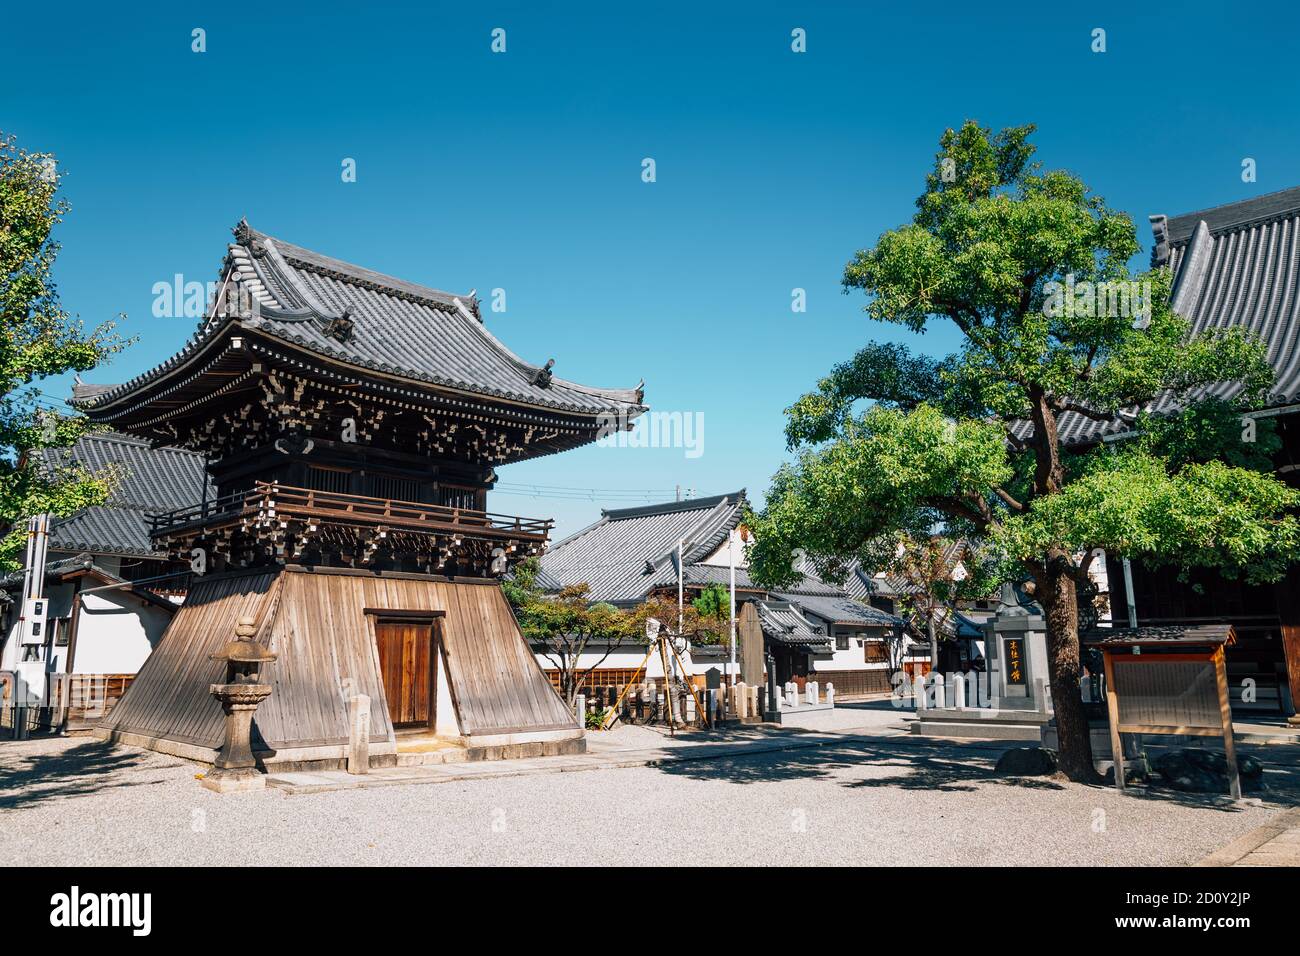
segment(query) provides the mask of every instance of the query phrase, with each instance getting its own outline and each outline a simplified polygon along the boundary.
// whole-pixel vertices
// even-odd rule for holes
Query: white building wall
[[[712,553],[696,563],[711,566],[730,567],[729,549],[732,538],[730,534]],[[746,548],[742,542],[736,539],[734,549],[735,568],[739,569],[747,568]]]
[[[83,595],[73,672],[81,674],[135,674],[160,640],[172,617],[172,613],[119,591],[101,591]]]
[[[135,674],[161,638],[173,615],[165,610],[118,591],[101,591],[80,595],[80,615],[72,674]],[[10,610],[10,624],[0,664],[0,669],[15,672],[22,691],[21,698],[33,706],[43,699],[48,675],[66,673],[71,645],[40,646],[41,660],[25,661],[21,634],[27,622],[20,620],[21,610],[16,604]],[[75,586],[69,583],[51,586],[46,590],[51,620],[71,616]]]
[[[599,670],[610,669],[636,669],[646,658],[647,647],[640,645],[633,645],[626,648],[620,648],[610,651],[606,657],[604,650],[585,652],[579,656],[577,666],[584,670],[594,666]],[[557,654],[548,654],[535,651],[535,656],[539,665],[545,670],[559,669],[561,657]],[[664,675],[658,652],[651,655],[645,669],[645,677],[662,679]],[[690,666],[689,652],[684,657],[684,661]]]
[[[601,670],[614,669],[637,669],[646,659],[646,646],[632,646],[615,650],[602,660],[603,651],[588,652],[579,656],[578,666],[584,670],[595,665],[598,675]],[[695,662],[689,648],[680,658],[690,675],[704,675],[709,669],[715,668],[726,673],[729,657],[722,660],[711,657]],[[656,649],[647,662],[640,680],[662,680],[664,672],[660,657]],[[548,655],[535,651],[535,659],[544,670],[558,669],[558,655]],[[670,660],[675,671],[680,674],[675,663]]]

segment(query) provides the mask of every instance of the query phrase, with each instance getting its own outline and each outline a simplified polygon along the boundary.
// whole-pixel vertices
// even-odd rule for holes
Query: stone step
[[[1041,725],[1034,723],[1013,723],[1002,720],[964,721],[919,720],[911,722],[911,733],[915,735],[957,738],[1039,741],[1041,736]]]
[[[1052,715],[1030,710],[1022,711],[1011,709],[968,708],[964,710],[958,710],[954,708],[931,709],[917,712],[918,720],[924,722],[941,722],[945,723],[960,722],[1017,724],[1043,726],[1050,722]]]
[[[400,744],[396,756],[396,766],[426,766],[460,762],[466,761],[469,757],[468,749],[463,746],[448,746],[435,749],[419,750],[404,750]]]

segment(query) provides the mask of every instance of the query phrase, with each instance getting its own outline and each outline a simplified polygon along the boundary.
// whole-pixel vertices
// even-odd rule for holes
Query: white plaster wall
[[[646,649],[643,645],[614,650],[602,661],[600,652],[589,652],[579,656],[579,666],[584,669],[595,665],[599,669],[636,669],[645,658]],[[726,674],[730,658],[720,659],[710,657],[696,662],[689,649],[680,657],[690,675],[703,675],[714,667]],[[641,679],[662,679],[665,674],[657,651],[650,656]],[[558,658],[535,652],[536,661],[545,670],[556,669]]]
[[[1110,592],[1105,550],[1097,549],[1089,569],[1089,577],[1098,588],[1100,593],[1109,597]],[[1099,616],[1099,624],[1106,625],[1111,624],[1117,613],[1121,620],[1127,621],[1127,607],[1116,609],[1108,604],[1108,608],[1106,612]]]
[[[81,674],[135,674],[160,640],[172,617],[169,612],[120,591],[102,591],[82,595],[73,672]]]
[[[639,666],[646,657],[646,646],[634,645],[627,648],[619,648],[612,651],[605,657],[603,651],[589,651],[578,656],[578,666],[583,669],[595,666],[599,669],[629,668],[633,669]],[[646,673],[651,678],[663,678],[663,669],[657,650],[650,658],[646,666]],[[538,663],[544,669],[558,669],[560,660],[559,655],[550,655],[534,652]],[[683,658],[684,662],[690,665],[689,651]]]
[[[712,553],[696,563],[713,566],[730,567],[729,550],[729,542],[732,536],[728,536]],[[736,539],[734,551],[735,567],[738,569],[747,568],[746,548],[742,542]]]
[[[40,648],[41,660],[24,661],[22,635],[29,630],[29,623],[22,619],[22,591],[12,592],[14,603],[9,610],[10,625],[3,652],[0,656],[0,669],[11,671],[16,675],[16,686],[13,691],[15,700],[30,707],[44,702],[48,674],[64,672],[68,647],[52,646],[47,657],[45,647]],[[74,591],[72,584],[60,584],[46,588],[43,597],[48,601],[47,612],[49,620],[68,616]]]

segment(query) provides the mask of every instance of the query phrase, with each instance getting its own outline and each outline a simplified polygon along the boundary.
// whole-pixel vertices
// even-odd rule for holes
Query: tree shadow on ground
[[[667,761],[658,768],[665,773],[703,781],[723,780],[741,784],[803,780],[823,780],[852,788],[892,787],[953,792],[974,790],[980,782],[1030,788],[1061,789],[1061,785],[1047,778],[1015,778],[996,775],[991,771],[999,752],[977,747],[959,748],[925,740],[914,741],[885,738],[878,741],[857,740],[836,742],[795,750],[726,756],[705,760]],[[847,779],[835,772],[870,766],[898,771],[881,777]]]
[[[700,781],[722,781],[741,784],[818,780],[853,789],[890,788],[968,793],[983,784],[1042,790],[1063,790],[1072,785],[1052,777],[1019,777],[996,774],[993,769],[1000,754],[1021,744],[994,745],[987,742],[958,743],[924,738],[894,737],[875,740],[854,739],[794,750],[721,756],[703,760],[666,761],[657,767],[661,772]],[[1269,761],[1267,754],[1257,754],[1266,764],[1266,790],[1244,796],[1261,798],[1267,804],[1300,805],[1300,760]],[[1136,798],[1237,813],[1243,808],[1225,795],[1186,793],[1163,787],[1130,786],[1125,793]],[[882,768],[896,772],[862,778],[843,773],[865,767]],[[1100,790],[1113,788],[1101,783],[1076,785]]]
[[[159,784],[165,781],[150,779],[124,779],[121,772],[142,769],[151,755],[121,748],[107,741],[92,741],[51,752],[23,753],[6,753],[0,747],[0,810],[9,810],[34,805],[54,798],[82,796],[124,787]],[[149,769],[165,770],[168,765],[154,764]]]

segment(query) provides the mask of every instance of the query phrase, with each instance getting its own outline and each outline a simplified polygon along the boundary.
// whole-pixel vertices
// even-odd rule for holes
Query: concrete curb
[[[1221,867],[1232,866],[1261,846],[1284,833],[1293,827],[1300,826],[1300,806],[1278,814],[1274,819],[1210,854],[1192,866],[1199,867]]]

